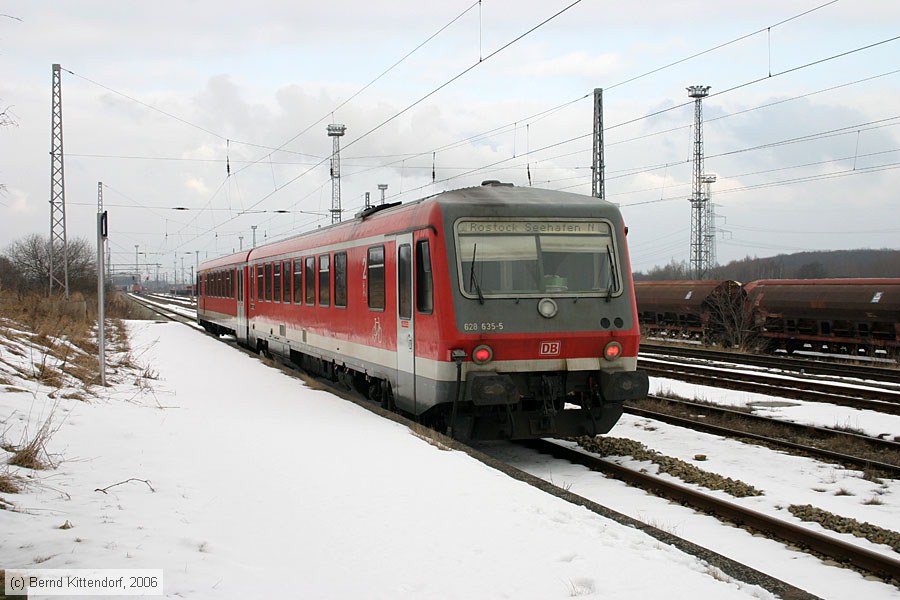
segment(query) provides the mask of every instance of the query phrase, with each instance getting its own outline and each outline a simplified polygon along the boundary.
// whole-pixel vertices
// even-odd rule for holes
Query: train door
[[[247,290],[245,287],[245,272],[243,267],[237,268],[237,319],[236,334],[238,342],[243,343],[247,343],[248,320],[247,316],[246,305],[249,298],[246,298]]]
[[[413,270],[412,233],[398,235],[396,260],[397,270],[397,368],[397,388],[394,392],[395,398],[400,399],[403,405],[415,407],[415,337],[413,311]]]

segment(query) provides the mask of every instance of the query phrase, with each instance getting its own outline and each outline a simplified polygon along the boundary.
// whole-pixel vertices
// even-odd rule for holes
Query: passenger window
[[[376,246],[368,249],[367,260],[367,285],[368,305],[370,309],[384,310],[385,306],[385,280],[384,257],[384,246]]]
[[[302,282],[302,265],[303,263],[301,259],[295,259],[293,262],[293,302],[296,304],[301,304],[303,291]]]
[[[272,263],[266,263],[264,268],[265,274],[264,284],[265,296],[266,301],[272,301]]]
[[[282,264],[282,298],[284,303],[291,303],[291,261],[284,261]]]
[[[281,300],[282,287],[281,276],[281,262],[277,262],[273,264],[273,296],[274,302],[280,302]]]
[[[412,273],[411,248],[409,244],[403,244],[398,247],[398,260],[397,264],[398,278],[398,314],[400,318],[407,319],[411,318],[412,304],[412,283],[411,279]]]
[[[334,254],[334,303],[336,307],[347,307],[347,254],[344,252]]]
[[[319,255],[319,306],[330,306],[330,255]]]
[[[264,271],[262,265],[257,265],[253,268],[256,268],[257,288],[256,300],[260,302],[264,301]]]
[[[429,314],[433,312],[433,279],[431,266],[430,247],[428,240],[419,240],[416,245],[416,307],[418,312]]]
[[[315,257],[307,257],[305,260],[305,300],[306,304],[311,305],[315,303]]]

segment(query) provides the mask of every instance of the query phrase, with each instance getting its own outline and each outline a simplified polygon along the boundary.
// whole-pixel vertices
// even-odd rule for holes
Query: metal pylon
[[[50,232],[49,263],[49,296],[53,295],[55,283],[63,291],[67,300],[69,296],[67,244],[65,209],[65,198],[63,148],[63,134],[61,72],[60,64],[53,64],[52,77],[52,108],[51,141]]]
[[[704,196],[703,179],[704,170],[703,165],[704,154],[703,149],[702,122],[702,99],[707,96],[710,86],[691,86],[687,88],[690,97],[695,100],[694,144],[693,171],[693,192],[690,199],[692,211],[691,218],[690,267],[692,279],[700,280],[706,277],[710,269],[708,250],[705,238],[706,212],[706,204],[709,200]]]

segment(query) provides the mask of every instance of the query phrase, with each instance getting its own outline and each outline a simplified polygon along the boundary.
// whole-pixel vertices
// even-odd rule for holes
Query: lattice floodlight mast
[[[702,120],[702,99],[707,96],[710,86],[702,86],[696,85],[686,88],[690,98],[695,99],[695,106],[693,176],[693,192],[690,200],[692,209],[691,222],[690,270],[693,279],[703,279],[709,271],[709,257],[704,241],[705,231],[704,224],[706,201],[703,194],[703,155]]]
[[[377,184],[377,188],[380,190],[381,194],[381,199],[380,201],[381,205],[385,205],[385,199],[386,191],[388,188],[388,184],[380,183],[382,184]]]
[[[592,195],[600,199],[605,199],[604,168],[605,170],[604,157],[603,124],[602,88],[596,88],[594,91],[594,112],[593,135],[592,172]]]
[[[331,160],[332,200],[332,206],[331,211],[333,224],[341,221],[340,158],[340,145],[339,138],[345,134],[346,126],[342,124],[330,124],[326,127],[328,136],[333,138],[333,152]]]
[[[59,64],[52,64],[52,101],[51,134],[50,236],[49,259],[49,288],[48,295],[53,296],[54,283],[63,289],[66,300],[69,297],[65,203],[63,145],[62,95],[61,86],[61,70]]]

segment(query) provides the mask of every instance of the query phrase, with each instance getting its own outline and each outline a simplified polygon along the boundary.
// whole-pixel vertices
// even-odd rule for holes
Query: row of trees
[[[743,282],[748,282],[761,279],[810,279],[856,277],[893,278],[900,277],[900,250],[884,250],[861,249],[817,252],[804,252],[765,258],[748,257],[715,267],[705,279],[728,279]],[[638,272],[634,275],[636,280],[682,280],[691,278],[688,262],[673,261],[666,265],[652,268],[645,273]]]
[[[46,294],[49,287],[51,246],[49,237],[45,237],[38,234],[30,234],[11,243],[0,256],[0,290],[12,291],[21,294],[35,293]],[[70,292],[91,293],[97,290],[96,248],[83,237],[68,241],[68,279]],[[54,264],[62,264],[63,257],[61,248],[55,247]]]

